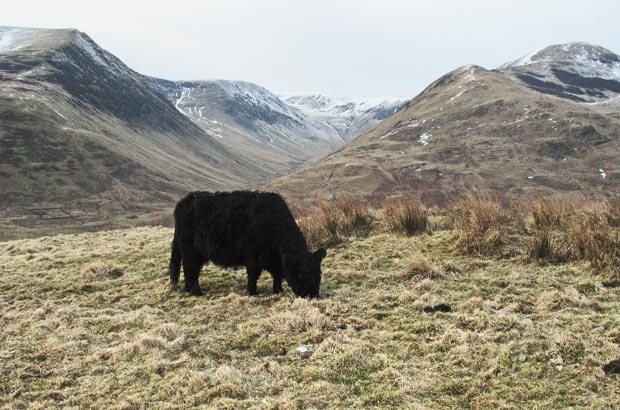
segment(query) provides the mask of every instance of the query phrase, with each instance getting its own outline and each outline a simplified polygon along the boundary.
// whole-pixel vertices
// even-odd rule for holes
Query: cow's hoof
[[[204,294],[200,288],[201,287],[195,287],[190,290],[191,295],[196,296],[203,296]]]

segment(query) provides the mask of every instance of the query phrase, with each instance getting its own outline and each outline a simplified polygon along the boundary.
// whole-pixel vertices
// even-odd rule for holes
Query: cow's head
[[[326,250],[322,248],[313,253],[309,252],[289,253],[283,255],[282,262],[285,278],[295,294],[300,297],[306,297],[315,298],[319,297],[319,292],[321,277],[321,262],[326,255]]]

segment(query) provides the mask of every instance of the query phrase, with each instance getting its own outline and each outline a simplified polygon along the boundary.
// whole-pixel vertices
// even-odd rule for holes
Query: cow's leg
[[[274,294],[278,294],[282,292],[283,291],[282,282],[282,272],[278,270],[276,270],[271,272],[273,280],[273,292]]]
[[[194,251],[189,251],[184,253],[182,259],[185,282],[185,290],[196,296],[200,296],[203,295],[199,283],[199,275],[204,261],[201,255]]]
[[[261,269],[257,267],[252,265],[247,265],[247,274],[248,278],[247,287],[248,294],[253,296],[257,294],[257,282],[259,278],[261,273]]]

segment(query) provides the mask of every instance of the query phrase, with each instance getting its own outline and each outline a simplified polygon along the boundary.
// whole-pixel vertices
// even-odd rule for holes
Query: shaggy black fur
[[[269,271],[273,278],[273,293],[282,292],[282,278],[286,280],[296,295],[303,297],[318,297],[321,277],[320,263],[327,253],[323,248],[311,254],[306,242],[287,205],[279,194],[264,192],[236,191],[232,192],[193,192],[178,202],[174,211],[175,229],[170,262],[170,282],[173,287],[179,281],[181,261],[183,265],[185,281],[185,290],[194,295],[202,295],[198,278],[202,266],[210,261],[222,267],[246,266],[248,278],[247,288],[249,295],[255,295],[259,276],[263,270]]]

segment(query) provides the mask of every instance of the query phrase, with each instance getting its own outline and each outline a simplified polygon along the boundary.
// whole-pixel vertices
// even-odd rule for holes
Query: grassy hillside
[[[466,66],[442,76],[397,112],[370,131],[349,142],[330,155],[289,175],[268,183],[265,187],[281,193],[291,200],[300,202],[309,198],[345,193],[359,195],[375,202],[393,196],[413,196],[427,202],[445,203],[467,191],[483,192],[518,200],[542,194],[562,194],[566,196],[605,199],[618,198],[620,175],[615,165],[620,152],[620,121],[589,105],[585,105],[539,93],[521,85],[500,73],[475,66]]]
[[[248,408],[294,409],[299,408],[614,408],[620,395],[619,375],[606,375],[601,367],[620,356],[620,290],[582,261],[559,264],[528,263],[522,252],[501,258],[470,256],[454,250],[460,236],[438,218],[430,220],[434,233],[408,237],[376,228],[368,238],[351,238],[330,249],[323,268],[322,299],[309,301],[294,298],[288,288],[283,295],[271,296],[268,274],[261,278],[258,297],[246,297],[244,273],[207,266],[202,275],[206,297],[189,297],[178,289],[168,293],[166,271],[172,230],[165,228],[147,228],[51,237],[0,243],[0,263],[3,273],[0,285],[0,402],[6,409],[95,408],[117,409]],[[317,350],[308,358],[302,358],[295,350],[303,344]],[[450,305],[452,312],[426,312],[441,303]]]

